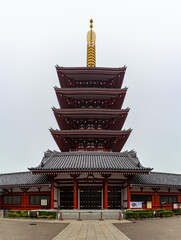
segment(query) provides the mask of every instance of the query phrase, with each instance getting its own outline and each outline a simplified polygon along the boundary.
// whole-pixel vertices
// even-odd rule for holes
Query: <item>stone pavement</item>
[[[94,220],[89,220],[77,221],[72,220],[68,221],[61,221],[64,223],[70,223],[67,227],[54,238],[51,240],[130,240],[129,238],[116,228],[113,224],[114,223],[128,223],[129,221],[123,220],[119,221],[117,220],[106,220],[102,221]]]

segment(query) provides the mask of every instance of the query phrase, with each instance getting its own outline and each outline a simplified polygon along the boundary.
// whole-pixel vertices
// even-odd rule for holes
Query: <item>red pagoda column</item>
[[[104,209],[108,209],[108,179],[109,178],[105,177],[104,186],[104,196],[103,203]]]
[[[127,186],[127,209],[131,208],[130,207],[130,201],[131,199],[130,186],[128,181]]]
[[[76,177],[74,177],[74,209],[77,209],[78,207],[78,194],[77,181]]]
[[[52,181],[51,192],[51,209],[54,209],[54,181]]]

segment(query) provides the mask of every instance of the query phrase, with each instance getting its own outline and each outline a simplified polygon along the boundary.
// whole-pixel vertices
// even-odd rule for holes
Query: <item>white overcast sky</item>
[[[26,171],[28,167],[33,167],[38,165],[42,158],[45,150],[59,150],[48,129],[58,127],[51,109],[52,106],[58,107],[58,102],[53,88],[55,85],[59,86],[58,79],[55,69],[55,64],[66,67],[77,66],[86,66],[86,35],[89,28],[89,19],[93,17],[97,40],[96,45],[97,67],[118,67],[127,66],[123,87],[128,86],[128,90],[123,108],[130,107],[131,109],[124,127],[134,129],[123,150],[135,150],[142,164],[147,167],[153,167],[157,171],[181,173],[181,156],[180,152],[181,142],[181,16],[181,0],[114,0],[110,1],[102,0],[96,1],[76,0],[0,0],[0,111],[0,173]]]

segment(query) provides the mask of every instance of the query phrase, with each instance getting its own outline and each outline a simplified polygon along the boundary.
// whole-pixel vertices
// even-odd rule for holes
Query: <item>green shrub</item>
[[[21,212],[20,210],[20,216],[23,217],[28,217],[28,211],[26,211],[22,210]]]
[[[18,211],[20,210],[17,211],[13,210],[15,211],[10,210],[12,211],[8,211],[7,216],[10,217],[15,217],[13,218],[22,217],[28,217],[28,211],[23,211],[25,210]]]
[[[181,209],[174,209],[173,211],[175,215],[181,215]]]
[[[28,212],[28,211],[23,210],[19,211],[20,210],[16,211],[8,211],[7,217],[11,217],[15,218],[20,217],[26,218],[29,217]],[[39,211],[39,215],[37,216],[39,219],[46,218],[51,219],[55,219],[56,217],[57,212],[53,211]],[[32,211],[35,212],[36,214],[36,211]]]
[[[166,210],[162,212],[161,217],[172,217],[174,213],[174,212],[170,210]]]
[[[56,218],[56,214],[58,214],[54,211],[39,211],[39,216],[47,217],[50,216],[53,218]]]
[[[127,210],[126,213],[126,219],[133,219],[152,218],[154,217],[154,213],[153,211],[145,210]]]
[[[20,215],[20,214],[13,212],[8,212],[8,217],[16,218],[21,216]]]
[[[38,215],[37,218],[40,219],[55,219],[56,217],[55,213],[54,215],[47,215],[49,216],[43,215]]]
[[[167,209],[156,209],[155,212],[162,212],[166,210],[169,210]]]

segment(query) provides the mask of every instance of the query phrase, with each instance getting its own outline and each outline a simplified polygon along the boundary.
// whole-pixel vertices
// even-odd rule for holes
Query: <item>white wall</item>
[[[58,194],[59,196],[59,193],[58,184],[56,183],[54,183],[54,208],[57,208],[59,204],[58,200],[59,198]]]

